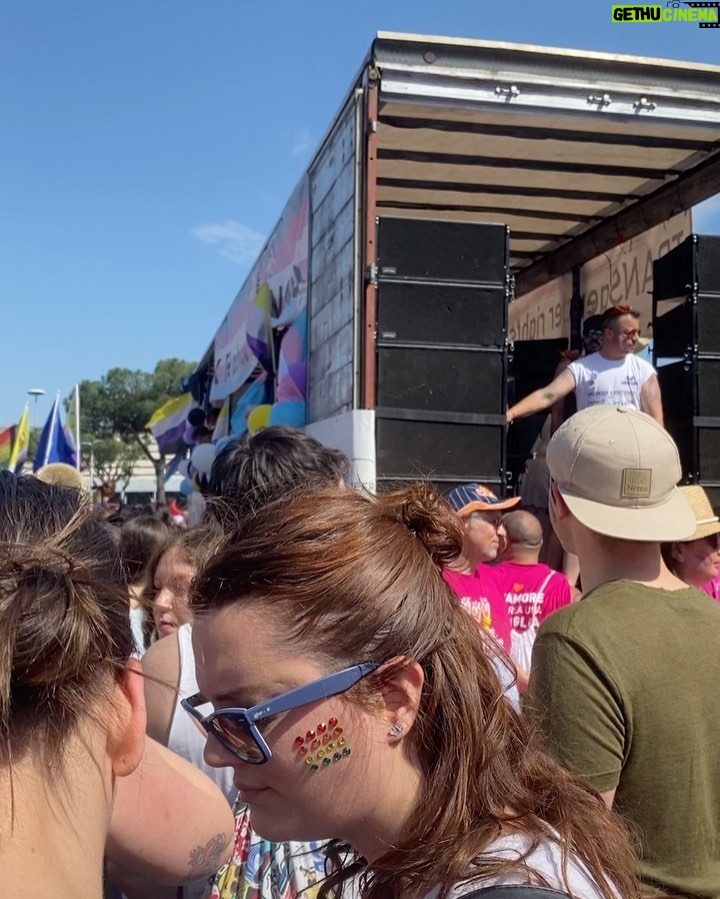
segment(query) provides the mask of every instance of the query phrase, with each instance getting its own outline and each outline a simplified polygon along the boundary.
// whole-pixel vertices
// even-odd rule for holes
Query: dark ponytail
[[[114,679],[132,654],[133,645],[129,622],[126,585],[117,548],[108,528],[98,520],[88,499],[80,491],[43,483],[32,477],[18,478],[7,472],[0,472],[0,742],[0,752],[16,757],[25,750],[30,740],[52,758],[59,752],[72,729],[84,715],[92,715],[98,701],[108,694]]]

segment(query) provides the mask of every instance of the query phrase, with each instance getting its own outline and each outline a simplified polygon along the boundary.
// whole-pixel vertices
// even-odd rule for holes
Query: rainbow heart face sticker
[[[326,722],[322,722],[313,730],[307,731],[305,735],[298,735],[294,742],[298,758],[304,762],[313,773],[320,771],[350,756],[351,750],[347,743],[347,739],[344,733],[344,729],[339,723],[337,718],[333,717]]]

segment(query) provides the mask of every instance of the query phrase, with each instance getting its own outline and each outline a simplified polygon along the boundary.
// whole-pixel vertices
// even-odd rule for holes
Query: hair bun
[[[395,509],[396,515],[409,530],[419,539],[435,564],[442,568],[446,567],[461,554],[463,542],[463,534],[457,517],[434,486],[428,482],[419,481],[402,490],[387,495],[381,499]]]

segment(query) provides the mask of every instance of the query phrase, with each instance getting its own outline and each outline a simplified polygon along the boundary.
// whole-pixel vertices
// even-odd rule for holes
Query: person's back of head
[[[543,540],[542,526],[538,518],[533,514],[525,510],[517,510],[506,513],[503,519],[507,541],[507,546],[502,558],[509,560],[516,559],[526,562],[537,562],[542,548]]]
[[[353,692],[343,705],[343,690],[313,693],[315,705],[286,712],[298,732],[259,727],[283,781],[285,809],[264,813],[262,802],[252,808],[256,829],[270,840],[331,838],[353,831],[373,843],[372,827],[379,827],[380,862],[369,866],[364,897],[404,896],[409,882],[417,889],[442,884],[442,895],[479,864],[478,874],[509,870],[507,859],[492,858],[492,843],[506,827],[542,840],[548,824],[558,830],[558,839],[581,854],[605,897],[635,896],[632,856],[625,835],[601,804],[537,748],[524,722],[506,700],[491,660],[490,638],[477,627],[443,579],[441,570],[455,561],[463,547],[462,522],[432,486],[423,484],[374,498],[343,489],[298,491],[272,504],[256,508],[198,574],[193,591],[194,639],[205,660],[200,688],[209,697],[252,694],[261,698],[272,716],[273,685],[309,687],[312,678],[355,675],[343,688]],[[224,742],[236,756],[238,777],[251,785],[264,784],[262,770],[247,765],[244,746]],[[381,807],[391,829],[384,831],[375,817]],[[389,784],[399,794],[387,810]],[[309,823],[306,797],[313,797]],[[309,778],[322,777],[320,790]],[[232,763],[225,751],[222,764]],[[350,869],[337,875],[349,879]]]
[[[209,481],[208,494],[213,497],[212,506],[215,517],[225,527],[231,526],[237,519],[252,513],[254,509],[286,495],[291,491],[302,487],[321,488],[339,485],[347,476],[349,468],[348,459],[339,451],[326,446],[310,436],[296,429],[279,425],[266,427],[253,434],[247,433],[224,447],[214,460]]]
[[[91,503],[80,491],[46,483],[32,477],[17,477],[8,472],[0,472],[0,754],[4,763],[20,761],[26,752],[36,752],[48,765],[61,758],[65,745],[82,720],[102,717],[99,710],[110,698],[114,684],[134,650],[127,610],[127,588],[117,548],[108,529],[94,513]]]

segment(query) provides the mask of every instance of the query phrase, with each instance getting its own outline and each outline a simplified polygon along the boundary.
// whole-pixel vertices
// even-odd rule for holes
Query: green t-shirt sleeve
[[[621,698],[612,681],[585,646],[561,633],[553,632],[545,634],[541,632],[534,643],[529,691],[526,697],[526,710],[545,738],[546,749],[566,767],[599,792],[617,788],[623,764],[626,741],[625,719]]]

